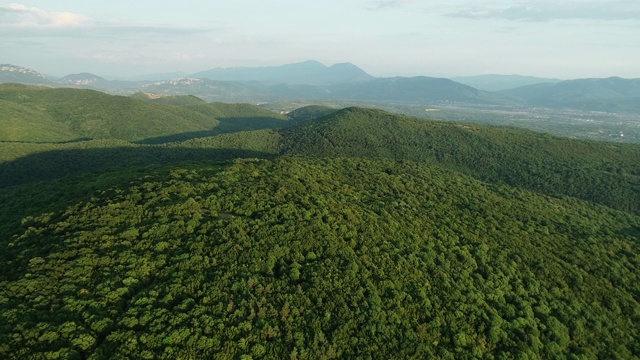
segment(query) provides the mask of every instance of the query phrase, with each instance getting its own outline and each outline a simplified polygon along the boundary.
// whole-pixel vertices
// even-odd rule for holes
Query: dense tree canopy
[[[108,357],[165,358],[218,356],[254,358],[271,357],[312,358],[366,357],[515,358],[549,358],[566,356],[631,358],[640,355],[639,338],[640,217],[569,198],[555,199],[504,186],[491,186],[453,172],[410,162],[375,160],[285,157],[275,160],[240,160],[228,165],[188,164],[170,169],[159,167],[119,185],[98,191],[61,210],[25,217],[8,241],[3,242],[2,263],[6,265],[0,285],[1,326],[0,356],[9,358],[42,357]]]
[[[8,86],[0,89],[0,115],[11,114],[0,135],[16,139],[0,143],[0,359],[204,358],[255,359],[408,358],[473,359],[640,358],[640,147],[564,139],[515,129],[423,120],[376,110],[305,107],[284,117],[252,105],[208,104],[194,97],[170,97],[157,100],[115,97],[79,90]],[[79,128],[100,135],[95,139],[77,139]],[[130,129],[144,129],[155,121],[161,127],[133,136]],[[164,120],[185,118],[198,126],[191,128]],[[136,122],[156,114],[152,122]]]
[[[506,184],[554,196],[571,196],[599,203],[622,210],[640,213],[640,146],[634,145],[604,143],[559,138],[523,130],[459,123],[428,121],[378,110],[349,108],[334,113],[318,121],[309,122],[305,125],[282,130],[282,153],[310,156],[343,156],[417,161],[430,164],[437,164],[494,184]]]

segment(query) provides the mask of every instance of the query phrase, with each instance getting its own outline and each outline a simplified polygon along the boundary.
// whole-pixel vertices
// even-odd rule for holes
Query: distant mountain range
[[[512,97],[526,103],[538,106],[555,108],[562,107],[596,111],[640,111],[640,79],[625,79],[616,77],[602,79],[598,78],[570,80],[556,83],[542,83],[500,91],[501,94]]]
[[[418,76],[411,77],[376,78],[366,82],[351,83],[330,87],[332,97],[342,99],[373,101],[384,101],[426,103],[438,103],[455,102],[481,104],[497,104],[510,102],[500,95],[476,89],[445,78],[438,78]]]
[[[184,76],[168,77],[185,73],[172,73],[149,75],[147,80],[126,81],[122,80],[107,80],[95,74],[83,73],[68,75],[59,79],[50,79],[35,70],[12,65],[0,65],[0,83],[10,82],[58,87],[89,88],[124,95],[130,95],[140,91],[165,95],[194,95],[208,101],[253,103],[309,99],[379,102],[395,102],[436,105],[441,104],[452,104],[529,106],[597,111],[634,112],[640,110],[640,79],[609,78],[605,79],[584,79],[563,81],[556,79],[509,75],[485,75],[450,79],[420,76],[381,78],[372,76],[350,62],[326,66],[313,60],[299,63],[268,67],[217,68]]]
[[[326,85],[365,81],[375,78],[358,67],[350,63],[344,63],[338,64],[328,67],[316,61],[304,61],[306,62],[269,67],[246,67],[218,68],[200,72],[191,75],[191,77],[222,81],[250,81],[271,82],[289,84],[320,85]]]
[[[560,82],[563,80],[552,78],[546,78],[517,75],[504,75],[489,74],[483,75],[459,77],[450,78],[454,81],[482,90],[489,91],[498,91],[536,84],[545,83],[555,83]]]

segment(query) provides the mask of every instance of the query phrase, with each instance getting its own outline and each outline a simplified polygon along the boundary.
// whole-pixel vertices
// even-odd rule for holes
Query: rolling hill
[[[70,141],[82,138],[162,142],[173,141],[231,131],[252,129],[265,127],[265,122],[272,121],[281,122],[287,119],[280,115],[253,105],[209,104],[193,97],[161,98],[152,103],[148,99],[108,95],[104,93],[90,90],[65,88],[55,89],[14,84],[0,85],[0,100],[7,105],[0,110],[4,114],[0,141],[28,141],[47,142]]]
[[[252,105],[206,103],[188,96],[150,98],[143,94],[128,98],[75,89],[50,89],[5,84],[0,93],[3,111],[22,114],[13,125],[35,119],[20,130],[26,139],[48,131],[53,123],[66,123],[74,136],[90,113],[113,113],[89,130],[122,137],[60,143],[0,142],[0,353],[0,358],[287,358],[297,359],[336,358],[634,358],[640,356],[640,146],[572,140],[515,129],[427,120],[370,109],[309,106],[280,117]],[[151,145],[134,143],[111,128],[129,126],[126,131],[154,123],[156,113],[186,129],[169,135],[185,140]],[[199,118],[229,126],[229,132],[214,136],[195,136],[182,117]]]
[[[317,105],[309,105],[290,111],[287,115],[294,121],[300,123],[316,119],[319,119],[325,116],[335,113],[338,110],[332,107]]]
[[[76,133],[66,124],[53,120],[51,116],[44,110],[32,107],[19,102],[0,100],[0,141],[25,142],[62,142],[72,140],[78,137]]]
[[[218,124],[217,120],[194,112],[170,106],[160,105],[154,105],[128,97],[108,95],[97,91],[64,88],[56,89],[11,85],[1,85],[0,90],[0,100],[18,102],[23,106],[39,112],[51,121],[58,123],[71,130],[72,135],[68,140],[79,138],[120,139],[134,141],[156,136],[175,134],[184,132],[185,130],[200,131],[210,130]],[[7,138],[3,141],[15,141],[15,139]],[[36,121],[39,117],[29,119]]]
[[[571,196],[606,204],[611,207],[640,213],[640,161],[640,147],[565,139],[523,130],[444,122],[434,122],[370,109],[348,108],[334,113],[318,121],[282,130],[282,154],[292,154],[319,157],[346,157],[385,158],[399,161],[407,160],[440,165],[491,183],[520,187],[555,196]]]
[[[640,213],[639,146],[572,140],[510,128],[496,128],[478,125],[430,121],[371,109],[349,108],[337,111],[333,109],[320,107],[303,108],[287,117],[276,115],[259,107],[243,104],[217,104],[200,103],[173,107],[175,111],[187,110],[218,121],[214,128],[200,131],[191,131],[141,139],[138,143],[159,145],[152,149],[126,150],[132,154],[139,153],[139,157],[131,156],[133,163],[143,164],[151,158],[161,162],[170,162],[187,157],[189,146],[197,143],[197,148],[213,150],[225,159],[247,151],[259,157],[269,157],[286,155],[322,157],[360,157],[376,159],[407,160],[442,166],[493,184],[505,184],[553,196],[570,196],[606,205],[621,210]],[[3,164],[0,168],[11,185],[40,178],[65,176],[70,172],[50,168],[57,157],[72,158],[79,164],[90,164],[98,149],[94,151],[73,153],[74,148],[91,144],[67,144],[63,152],[26,157],[15,163]],[[111,160],[86,167],[94,169],[118,167],[124,153],[109,150]],[[7,160],[15,159],[13,152],[22,154],[21,146],[4,144]],[[180,149],[182,155],[174,156],[163,147],[166,142]],[[217,133],[236,133],[222,141],[209,137]],[[192,158],[199,159],[209,156],[203,150]],[[305,112],[316,114],[320,118],[310,118]],[[167,104],[148,104],[162,108]],[[178,96],[174,101],[182,102]],[[35,177],[28,174],[40,173]],[[202,139],[194,142],[188,139]]]

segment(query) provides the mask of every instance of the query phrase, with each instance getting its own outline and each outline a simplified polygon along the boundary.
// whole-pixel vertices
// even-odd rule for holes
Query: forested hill
[[[92,90],[63,88],[55,89],[15,84],[0,84],[0,115],[2,119],[0,130],[0,141],[39,142],[62,142],[88,138],[95,139],[114,139],[154,143],[175,141],[233,131],[280,126],[284,126],[285,117],[254,105],[240,104],[206,103],[199,99],[191,96],[160,97],[154,100],[139,95],[131,97],[115,96]]]
[[[616,209],[640,213],[640,146],[565,139],[518,129],[449,122],[430,121],[371,109],[351,108],[340,110],[314,106],[293,111],[286,117],[252,105],[238,104],[206,103],[194,97],[164,97],[145,101],[106,95],[87,90],[66,90],[59,94],[50,94],[64,89],[37,90],[29,88],[27,104],[30,112],[22,111],[21,102],[13,100],[3,111],[14,111],[23,117],[9,116],[9,124],[2,128],[8,140],[21,140],[25,143],[1,143],[0,187],[38,180],[63,177],[74,173],[152,163],[167,163],[189,159],[197,160],[213,158],[229,159],[246,156],[270,157],[280,155],[296,155],[320,157],[360,157],[376,159],[408,160],[442,166],[494,184],[506,184],[554,196],[570,196],[606,205]],[[139,129],[148,135],[166,130],[169,135],[142,138],[138,143],[157,144],[153,147],[135,145],[106,139],[63,144],[31,144],[24,139],[73,139],[82,135],[118,135],[131,129]],[[127,114],[124,119],[111,115],[102,118],[103,122],[95,120],[95,110],[108,111],[99,101],[108,103],[111,99],[120,107],[119,114]],[[180,132],[170,127],[186,126],[177,120],[167,125],[171,114],[179,114],[181,120],[201,127],[199,131]],[[68,106],[59,111],[51,111],[68,98],[74,99],[78,107]],[[38,118],[38,105],[47,106],[47,112],[56,115]],[[39,99],[40,92],[54,96],[57,101]],[[60,119],[70,112],[76,114],[63,123]],[[209,137],[214,133],[229,133],[225,136]],[[141,121],[131,114],[136,114],[145,120]],[[158,118],[145,118],[156,113]]]
[[[205,103],[194,97],[135,98],[111,97],[88,90],[18,88],[0,94],[0,111],[22,115],[10,121],[28,141],[0,143],[0,359],[61,358],[118,358],[163,359],[220,357],[245,359],[432,358],[540,359],[557,358],[638,358],[640,349],[640,146],[563,139],[521,130],[425,120],[369,109],[306,107],[282,117],[250,105]],[[209,119],[214,129],[146,133],[137,143],[117,138],[36,143],[33,139],[58,125],[65,126],[56,136],[78,135],[78,123],[96,129],[135,129],[168,119],[167,113],[176,119]],[[96,110],[117,113],[95,118]],[[226,133],[209,137],[220,127]]]
[[[350,108],[338,111],[324,107],[306,107],[293,112],[286,118],[252,105],[207,103],[186,97],[161,99],[165,104],[145,104],[150,106],[204,116],[217,124],[211,129],[144,139],[139,142],[158,145],[154,147],[141,147],[131,144],[100,140],[63,144],[2,143],[4,163],[0,163],[0,187],[41,179],[54,178],[80,172],[151,163],[167,163],[184,159],[233,158],[239,156],[255,156],[298,155],[320,157],[357,157],[408,160],[439,165],[494,184],[507,184],[554,196],[571,196],[606,205],[616,209],[640,213],[640,150],[638,146],[564,139],[523,130],[458,123],[429,121],[372,109]],[[50,126],[39,127],[24,127],[26,139],[40,133],[51,136],[57,132],[48,130],[65,128]],[[206,137],[214,132],[227,132],[226,136]],[[265,128],[263,132],[237,132]],[[78,136],[71,129],[66,136]]]
[[[187,163],[94,174],[2,192],[5,206],[22,211],[45,198],[56,199],[32,210],[2,240],[0,284],[0,357],[8,359],[39,358],[290,358],[294,359],[371,358],[561,358],[573,356],[589,358],[633,358],[639,356],[640,217],[569,198],[556,199],[504,186],[491,186],[463,175],[434,166],[388,160],[283,157],[275,160],[239,160],[232,163]],[[10,191],[16,192],[12,201],[5,201]],[[14,223],[3,216],[3,226]]]
[[[516,129],[447,122],[428,121],[378,110],[355,108],[347,108],[303,125],[282,130],[282,153],[319,157],[343,157],[386,158],[400,161],[409,160],[432,164],[438,164],[488,182],[520,187],[553,196],[571,196],[608,205],[614,208],[640,213],[640,146],[567,139]]]
[[[210,130],[218,124],[218,120],[189,110],[161,104],[154,104],[128,97],[108,95],[94,90],[62,88],[55,89],[3,83],[0,87],[0,101],[9,102],[11,107],[3,107],[0,111],[4,113],[4,122],[2,128],[3,141],[47,142],[70,141],[81,138],[118,139],[134,141],[156,136],[181,133],[187,131],[199,131]],[[55,128],[56,132],[50,136],[44,131],[35,137],[36,131],[45,128]],[[29,116],[21,116],[24,112]]]

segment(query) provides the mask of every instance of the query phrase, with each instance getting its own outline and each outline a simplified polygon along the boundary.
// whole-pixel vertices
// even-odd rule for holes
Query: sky
[[[220,67],[251,66],[273,66],[312,60],[328,64],[351,62],[374,76],[437,76],[446,77],[488,74],[515,74],[565,79],[618,76],[628,78],[640,78],[640,0],[323,0],[236,0],[232,1],[170,0],[49,0],[6,2],[0,1],[0,63],[29,67],[46,74],[60,76],[73,73],[88,72],[111,78],[181,71],[189,73]]]

